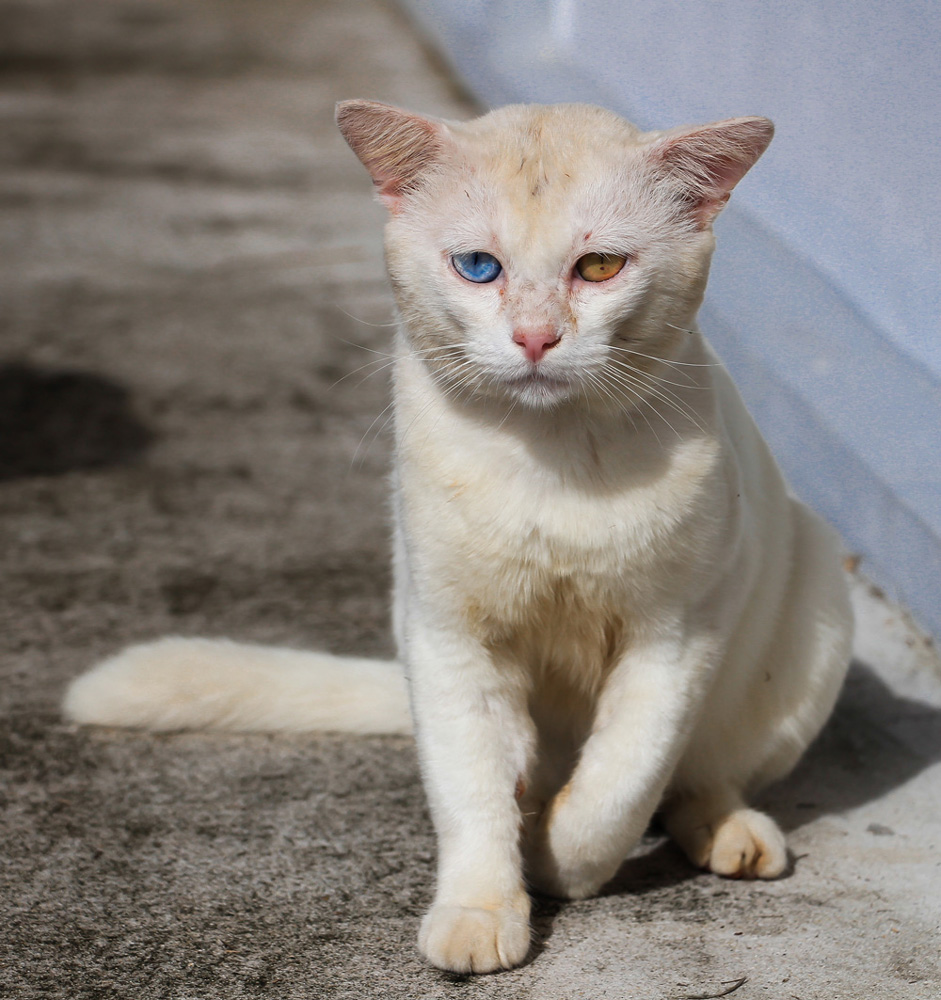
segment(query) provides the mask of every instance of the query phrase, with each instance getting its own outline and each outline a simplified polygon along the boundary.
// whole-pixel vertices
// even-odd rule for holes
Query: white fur
[[[727,374],[694,327],[713,244],[710,221],[771,136],[763,119],[740,119],[692,130],[644,135],[608,112],[579,106],[504,109],[469,124],[442,123],[361,101],[340,109],[341,127],[391,209],[386,252],[401,317],[396,366],[396,633],[409,678],[423,775],[439,840],[438,889],[419,936],[424,955],[444,969],[483,971],[518,964],[529,949],[527,881],[550,893],[577,898],[593,893],[612,876],[660,805],[671,833],[695,863],[734,877],[776,877],[787,867],[784,839],[772,819],[746,807],[745,795],[791,769],[832,709],[849,657],[851,617],[835,538],[789,492]],[[402,687],[393,667],[352,662],[345,675],[328,657],[169,639],[122,654],[75,683],[66,710],[81,721],[169,728],[194,726],[378,729],[387,704],[390,730],[404,729]],[[505,269],[495,282],[476,286],[453,271],[450,255],[475,249],[494,254]],[[588,252],[618,253],[630,259],[617,277],[597,285],[577,279],[573,264]],[[537,363],[527,360],[513,336],[532,327],[551,329],[561,338]],[[346,680],[366,688],[366,676],[384,689],[375,711],[342,696]]]
[[[150,643],[134,646],[105,661],[70,684],[62,707],[68,719],[80,723],[169,731],[195,729],[274,732],[285,731],[337,730],[361,733],[407,733],[412,730],[405,679],[398,664],[217,640],[170,637]]]

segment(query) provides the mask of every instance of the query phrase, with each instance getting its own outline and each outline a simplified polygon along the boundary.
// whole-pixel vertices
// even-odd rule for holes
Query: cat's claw
[[[435,904],[423,919],[419,936],[419,949],[430,963],[444,970],[459,973],[485,973],[517,966],[526,958],[530,945],[529,902],[527,896],[525,904],[492,908]]]

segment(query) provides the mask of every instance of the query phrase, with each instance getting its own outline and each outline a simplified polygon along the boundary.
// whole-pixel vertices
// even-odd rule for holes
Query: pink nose
[[[548,350],[555,346],[561,339],[561,333],[553,327],[548,325],[534,328],[521,327],[514,330],[512,340],[522,347],[527,358],[534,363],[538,362]]]

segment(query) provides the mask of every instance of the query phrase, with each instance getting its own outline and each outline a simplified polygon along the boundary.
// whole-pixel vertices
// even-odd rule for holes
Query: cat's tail
[[[405,678],[401,665],[395,662],[344,657],[217,640],[170,637],[126,649],[77,678],[67,690],[63,706],[66,717],[80,723],[164,731],[203,729],[276,732],[341,731],[361,733],[409,733],[412,729]]]

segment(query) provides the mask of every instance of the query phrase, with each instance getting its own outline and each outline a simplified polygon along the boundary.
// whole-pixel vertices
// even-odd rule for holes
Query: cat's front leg
[[[714,656],[708,642],[686,643],[677,638],[635,646],[613,669],[600,696],[593,726],[570,780],[548,804],[527,847],[527,873],[532,886],[548,894],[577,900],[595,894],[614,874],[643,833],[659,803],[683,749]]]
[[[517,791],[531,764],[535,739],[522,678],[494,664],[486,650],[468,636],[426,623],[411,614],[406,629],[416,732],[425,785],[438,837],[438,879],[434,903],[420,926],[419,947],[427,959],[438,967],[457,972],[485,972],[517,965],[526,957],[530,942],[530,901],[523,881]]]

